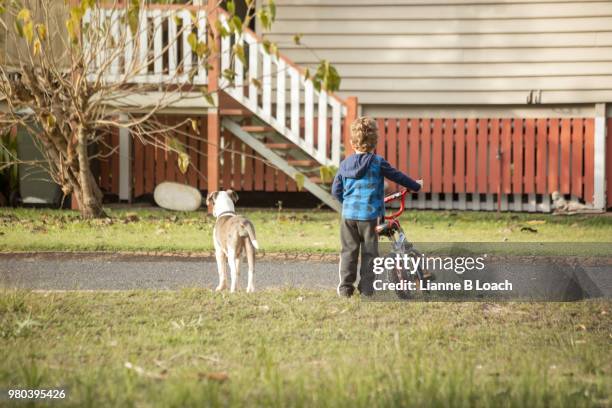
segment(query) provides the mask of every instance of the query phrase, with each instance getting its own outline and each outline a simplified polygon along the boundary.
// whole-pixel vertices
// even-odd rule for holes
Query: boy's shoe
[[[339,296],[344,298],[348,298],[352,297],[354,290],[348,289],[350,288],[340,287],[337,292]]]
[[[372,285],[361,285],[362,282],[360,282],[360,284],[358,287],[359,294],[363,297],[363,296],[367,297],[371,297],[374,293],[374,291]]]

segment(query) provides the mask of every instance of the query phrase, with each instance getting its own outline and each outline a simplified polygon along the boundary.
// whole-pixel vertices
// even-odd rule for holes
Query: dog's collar
[[[237,214],[233,211],[225,211],[218,215],[217,214],[217,219],[223,216],[234,216]]]

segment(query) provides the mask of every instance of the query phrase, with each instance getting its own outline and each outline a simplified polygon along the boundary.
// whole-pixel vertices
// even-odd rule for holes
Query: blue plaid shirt
[[[342,215],[344,219],[359,220],[371,220],[384,216],[384,177],[414,191],[420,190],[420,185],[415,181],[391,166],[385,159],[372,153],[363,153],[361,154],[354,154],[346,158],[341,164],[332,186],[332,195],[342,203]]]

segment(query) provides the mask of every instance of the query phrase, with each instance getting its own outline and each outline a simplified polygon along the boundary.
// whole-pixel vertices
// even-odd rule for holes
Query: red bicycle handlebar
[[[400,207],[397,212],[390,215],[387,215],[384,217],[386,220],[398,218],[402,214],[405,209],[405,201],[408,190],[404,188],[403,190],[389,195],[384,198],[384,204],[395,200],[400,199]]]

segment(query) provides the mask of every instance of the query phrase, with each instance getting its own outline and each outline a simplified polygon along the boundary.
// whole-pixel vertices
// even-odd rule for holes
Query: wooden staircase
[[[138,21],[138,33],[133,39],[129,33],[124,34],[131,39],[124,55],[104,65],[105,58],[96,59],[96,67],[107,71],[103,80],[112,82],[120,80],[130,73],[130,66],[139,67],[130,77],[130,82],[185,89],[184,95],[193,97],[194,85],[207,87],[208,92],[214,93],[218,103],[194,104],[196,111],[204,110],[208,115],[208,157],[218,157],[220,124],[230,132],[333,209],[339,210],[340,206],[330,193],[329,179],[324,184],[319,176],[321,167],[331,168],[339,166],[342,153],[342,132],[347,130],[347,123],[356,116],[356,99],[350,98],[346,101],[326,90],[317,90],[314,83],[305,71],[281,54],[268,53],[262,39],[250,30],[232,33],[227,22],[230,16],[222,9],[212,4],[205,6],[151,6],[141,10]],[[110,24],[113,38],[120,39],[121,19],[125,18],[126,7],[103,7],[88,9],[83,23],[101,27]],[[204,64],[189,46],[190,36],[195,36],[200,41],[216,43],[207,45],[220,53],[210,64]],[[208,164],[208,190],[218,188],[218,164]],[[207,32],[207,27],[216,27],[219,22],[232,34],[221,38],[216,32]],[[85,46],[88,51],[104,57],[107,51]],[[238,44],[244,51],[244,59],[240,59],[233,51]],[[228,71],[235,72],[231,82],[222,74]],[[184,93],[181,89],[176,97],[180,99]],[[203,100],[200,96],[189,101]],[[94,80],[96,74],[87,74]],[[145,94],[144,99],[153,97]]]
[[[303,187],[331,208],[337,211],[341,211],[341,204],[330,195],[331,180],[324,184],[319,175],[320,163],[309,157],[297,145],[285,142],[283,136],[270,127],[259,125],[244,125],[245,118],[230,116],[224,116],[221,123],[223,127],[264,158],[274,166],[295,180],[299,178],[303,179]]]
[[[306,76],[305,72],[281,54],[275,55],[267,53],[261,39],[253,32],[247,30],[238,36],[234,34],[221,39],[220,71],[233,70],[236,74],[231,84],[226,78],[219,78],[220,88],[233,100],[229,107],[221,106],[220,113],[222,126],[291,178],[303,180],[303,187],[331,208],[339,211],[341,206],[330,193],[331,180],[321,180],[320,169],[323,165],[330,168],[339,166],[342,152],[342,128],[347,117],[346,101],[324,90],[316,90],[313,81]],[[235,44],[240,44],[247,54],[246,65],[231,52]],[[223,10],[219,10],[221,23],[226,24],[227,16]]]

